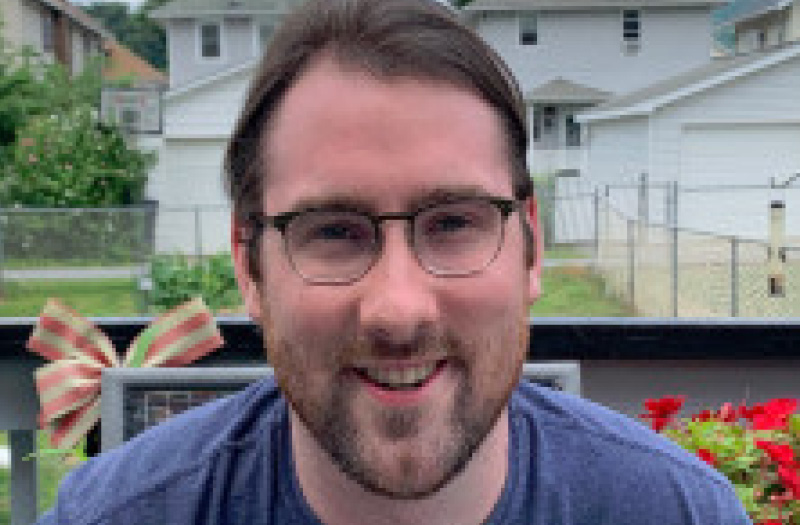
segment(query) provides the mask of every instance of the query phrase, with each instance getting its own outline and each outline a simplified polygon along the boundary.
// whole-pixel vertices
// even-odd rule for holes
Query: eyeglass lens
[[[380,254],[382,243],[379,220],[358,212],[332,210],[328,211],[309,211],[299,215],[290,222],[285,233],[286,249],[295,270],[308,280],[323,283],[352,282],[367,272]],[[467,275],[481,270],[493,260],[499,249],[502,239],[503,221],[501,212],[490,201],[475,199],[442,204],[424,209],[414,217],[410,241],[419,262],[426,271],[438,275]]]

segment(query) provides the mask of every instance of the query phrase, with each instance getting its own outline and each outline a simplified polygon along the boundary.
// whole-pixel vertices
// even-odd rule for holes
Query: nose
[[[403,223],[399,221],[389,221],[383,224],[384,243],[381,255],[369,272],[358,284],[360,288],[359,321],[363,335],[378,348],[413,348],[432,332],[439,315],[439,309],[435,287],[435,277],[427,273],[419,264],[406,237]]]

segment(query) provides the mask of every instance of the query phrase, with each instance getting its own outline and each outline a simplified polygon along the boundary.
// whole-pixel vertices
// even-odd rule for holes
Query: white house
[[[678,221],[682,227],[765,240],[768,236],[768,206],[771,199],[786,199],[787,233],[796,232],[800,221],[800,188],[781,190],[723,190],[733,185],[769,186],[772,181],[782,184],[800,171],[800,42],[792,42],[762,51],[715,60],[711,64],[606,103],[577,117],[586,128],[587,148],[587,176],[597,184],[612,184],[632,181],[641,173],[647,173],[652,183],[676,181],[683,187],[704,187],[707,191],[681,194]]]
[[[0,20],[2,24],[0,35],[13,50],[19,51],[26,48],[45,61],[62,63],[71,73],[79,73],[92,57],[103,56],[103,42],[111,37],[99,24],[77,7],[64,0],[3,0],[0,4]]]
[[[162,137],[141,140],[142,146],[156,150],[159,156],[158,164],[150,175],[147,191],[148,197],[160,202],[156,234],[156,250],[161,251],[193,253],[199,250],[206,254],[228,250],[230,220],[221,180],[224,150],[237,118],[253,71],[278,21],[297,0],[173,0],[152,15],[166,27],[170,61],[169,88],[164,98],[164,128]]]
[[[800,0],[748,0],[743,4],[740,12],[727,23],[734,28],[736,48],[738,53],[745,53],[778,45],[800,39]]]
[[[576,114],[610,98],[627,93],[708,63],[711,57],[713,45],[711,11],[728,0],[474,0],[464,11],[466,19],[476,30],[506,61],[516,76],[525,95],[530,114],[531,143],[529,162],[532,173],[547,173],[563,169],[582,169],[583,140]]]

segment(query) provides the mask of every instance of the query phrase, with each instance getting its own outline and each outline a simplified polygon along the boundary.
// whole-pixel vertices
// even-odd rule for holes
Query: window
[[[44,52],[53,52],[55,49],[55,20],[52,12],[47,11],[43,15],[41,20],[42,22],[42,46]]]
[[[221,27],[219,23],[203,23],[200,27],[200,47],[201,57],[206,58],[221,58]]]
[[[533,121],[532,130],[533,138],[532,136],[534,142],[539,142],[541,137],[541,119],[542,119],[540,106],[536,105],[533,110]]]
[[[757,34],[757,49],[761,50],[767,47],[767,35],[766,31],[763,30],[759,30]]]
[[[555,128],[556,120],[556,116],[557,110],[555,106],[545,106],[543,109],[543,124],[542,124],[544,132],[551,132]]]
[[[574,115],[568,114],[566,118],[566,143],[567,147],[581,147],[581,126],[575,119]]]
[[[537,15],[525,13],[519,15],[520,43],[522,45],[535,45],[538,43],[537,20]]]
[[[626,42],[633,42],[637,43],[640,41],[641,33],[640,10],[623,10],[623,40]]]

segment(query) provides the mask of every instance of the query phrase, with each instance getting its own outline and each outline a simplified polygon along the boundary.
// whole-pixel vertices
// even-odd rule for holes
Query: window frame
[[[538,14],[534,12],[522,11],[517,14],[518,32],[518,43],[522,46],[535,46],[539,44],[539,29],[539,18]]]
[[[56,20],[53,12],[49,10],[45,10],[42,15],[41,20],[41,27],[42,49],[44,53],[55,53],[56,47]]]
[[[196,48],[198,60],[212,62],[216,62],[224,60],[224,22],[219,19],[202,19],[197,21],[196,28]],[[218,38],[218,56],[206,56],[204,53],[205,49],[204,42],[204,27],[216,26]]]

